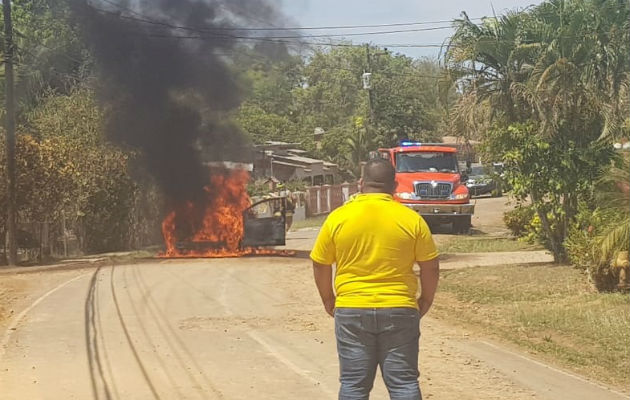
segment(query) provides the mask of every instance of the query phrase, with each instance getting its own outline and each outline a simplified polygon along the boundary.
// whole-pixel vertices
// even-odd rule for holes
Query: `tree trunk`
[[[562,263],[566,261],[566,254],[562,245],[563,239],[558,237],[558,234],[552,230],[549,220],[545,211],[538,206],[540,200],[538,194],[534,191],[531,192],[532,203],[536,212],[540,219],[545,234],[549,240],[554,259],[554,263]]]
[[[38,264],[42,264],[43,259],[44,239],[44,222],[39,222],[39,241],[38,246],[39,244],[39,249],[37,259]]]

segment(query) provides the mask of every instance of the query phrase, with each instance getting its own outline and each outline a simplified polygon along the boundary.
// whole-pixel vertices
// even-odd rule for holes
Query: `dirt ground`
[[[113,263],[72,269],[52,268],[30,273],[0,272],[0,302],[3,308],[0,333],[0,399],[157,399],[334,399],[338,388],[336,355],[333,322],[323,311],[312,278],[310,263],[306,256],[317,230],[305,230],[290,234],[288,246],[298,251],[295,257],[259,257],[205,260],[145,260],[136,264],[117,265]],[[420,381],[425,398],[450,400],[475,399],[619,399],[628,397],[542,363],[460,327],[451,326],[428,315],[421,323]],[[483,199],[478,201],[476,229],[500,233],[500,212],[495,211],[506,199]],[[443,262],[449,268],[461,268],[493,262],[509,263],[511,258],[528,258],[528,254],[516,254],[503,259],[486,255],[476,259],[454,257]],[[388,398],[382,380],[377,377],[372,398]]]

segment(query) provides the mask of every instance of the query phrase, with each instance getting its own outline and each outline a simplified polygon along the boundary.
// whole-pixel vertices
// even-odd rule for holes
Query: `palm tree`
[[[630,31],[629,27],[630,8],[617,0],[577,0],[573,1],[551,0],[533,9],[526,27],[528,39],[539,44],[540,52],[530,54],[531,73],[527,81],[512,83],[511,89],[514,96],[523,100],[531,107],[536,117],[541,123],[542,133],[549,135],[561,134],[588,144],[595,139],[593,135],[601,137],[618,136],[625,118],[630,112],[628,105],[629,64],[627,55],[630,50]]]
[[[630,81],[630,31],[629,26],[630,8],[625,0],[550,0],[530,9],[484,20],[478,25],[471,22],[464,13],[462,19],[456,21],[457,30],[449,43],[445,58],[450,67],[461,71],[460,89],[464,92],[451,118],[455,125],[466,130],[474,129],[476,118],[483,115],[483,107],[490,107],[489,119],[497,122],[499,115],[503,126],[526,120],[534,121],[537,130],[531,133],[555,148],[565,150],[558,153],[561,160],[555,166],[561,181],[558,186],[536,196],[537,186],[532,184],[530,192],[534,205],[550,206],[549,202],[559,205],[550,207],[553,220],[549,220],[543,206],[538,212],[547,237],[551,240],[555,255],[563,255],[562,243],[577,209],[577,199],[595,180],[602,162],[607,163],[605,144],[597,139],[620,136],[629,124],[630,110],[628,96]]]
[[[605,230],[600,239],[601,260],[606,262],[613,258],[616,252],[623,250],[629,251],[630,241],[630,224],[627,223],[630,219],[630,154],[626,154],[619,166],[613,166],[603,175],[598,186],[600,190],[598,197],[602,206],[613,212],[617,217],[609,227]]]
[[[524,61],[528,59],[522,56],[535,51],[537,47],[525,42],[522,33],[522,28],[527,19],[526,14],[517,12],[510,12],[503,16],[484,19],[480,25],[473,23],[464,12],[461,19],[455,20],[456,31],[449,41],[445,55],[445,61],[449,68],[458,71],[462,78],[459,83],[461,88],[465,91],[474,91],[479,101],[489,100],[492,111],[501,111],[511,123],[521,120],[523,116],[516,104],[511,88],[513,82],[521,82],[527,78],[529,68]]]

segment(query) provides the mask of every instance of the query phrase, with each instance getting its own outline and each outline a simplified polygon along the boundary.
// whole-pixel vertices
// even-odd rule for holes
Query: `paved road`
[[[290,234],[289,247],[300,250],[294,258],[261,257],[203,260],[152,260],[132,265],[111,265],[66,271],[41,271],[25,281],[32,296],[15,313],[6,331],[0,333],[0,400],[101,399],[335,399],[337,389],[337,363],[332,320],[323,312],[312,279],[310,264],[306,256],[317,230],[305,230]],[[447,325],[428,316],[422,322],[420,366],[423,391],[426,399],[455,400],[476,399],[616,400],[628,397],[529,358],[519,353]],[[490,263],[510,263],[505,258],[464,255],[444,260],[444,268],[458,268]],[[372,399],[388,398],[381,381],[377,379]],[[63,278],[54,281],[55,273]]]
[[[113,265],[76,272],[76,276],[50,289],[16,317],[2,339],[0,351],[0,399],[334,399],[337,388],[337,368],[332,321],[322,311],[312,281],[308,260],[297,258],[243,258],[235,259],[163,261],[159,260],[133,265]],[[619,399],[624,397],[481,340],[470,338],[464,333],[428,318],[422,322],[421,380],[426,399]],[[387,398],[381,382],[378,378],[373,398]]]
[[[22,321],[10,331],[1,363],[0,378],[0,398],[5,399],[224,399],[310,399],[333,398],[336,390],[336,362],[331,332],[331,323],[311,301],[308,312],[300,301],[301,293],[296,292],[291,278],[307,279],[304,260],[286,259],[248,258],[215,260],[161,261],[129,266],[109,266],[79,275],[49,294],[25,315]]]

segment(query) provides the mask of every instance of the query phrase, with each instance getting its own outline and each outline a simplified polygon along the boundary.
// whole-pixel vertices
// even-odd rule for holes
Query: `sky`
[[[387,24],[444,21],[450,21],[460,16],[462,11],[466,12],[471,19],[501,14],[508,10],[522,9],[543,2],[539,0],[499,0],[494,2],[479,0],[352,0],[283,0],[282,9],[290,21],[286,25],[307,27]],[[421,25],[397,26],[371,28],[310,30],[300,31],[305,35],[312,35],[348,33],[359,33],[381,31],[440,28],[432,30],[364,36],[360,35],[345,37],[355,43],[371,43],[379,46],[397,44],[430,45],[442,45],[453,31],[448,22]],[[440,47],[428,47],[418,48],[385,46],[393,52],[399,52],[412,57],[421,57],[438,58],[440,54]],[[319,38],[309,38],[308,41],[331,40]],[[334,36],[335,40],[344,38]]]

